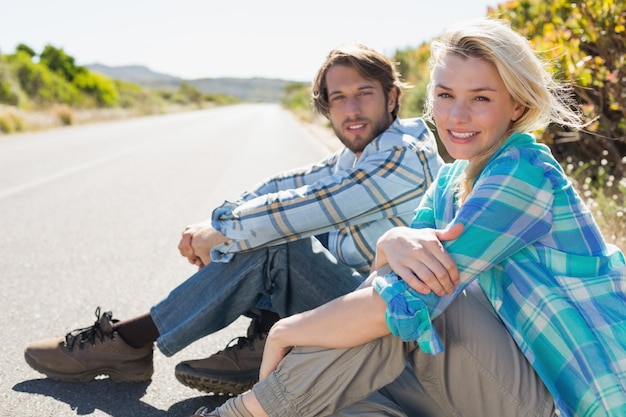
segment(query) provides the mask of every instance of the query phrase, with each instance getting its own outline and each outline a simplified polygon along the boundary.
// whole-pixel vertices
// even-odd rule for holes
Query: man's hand
[[[210,220],[185,227],[178,248],[181,255],[187,258],[190,263],[202,268],[211,262],[210,252],[213,247],[228,240],[226,237],[212,227]]]
[[[393,228],[381,236],[377,243],[377,249],[373,269],[377,269],[386,264],[411,287],[422,294],[428,294],[431,290],[440,296],[452,293],[454,287],[459,281],[459,274],[456,264],[443,247],[441,242],[458,238],[464,229],[463,224],[459,223],[448,229],[439,230],[431,229],[414,229],[406,227]]]

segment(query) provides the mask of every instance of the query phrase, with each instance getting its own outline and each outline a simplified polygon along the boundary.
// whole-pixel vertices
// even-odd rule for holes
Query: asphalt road
[[[95,307],[113,311],[115,318],[129,318],[145,312],[195,271],[176,251],[181,231],[186,225],[208,218],[212,208],[226,199],[231,199],[272,173],[317,161],[328,152],[319,140],[293,116],[276,105],[248,104],[186,113],[72,127],[0,137],[0,279],[2,315],[0,319],[0,417],[90,416],[135,417],[188,416],[201,405],[219,405],[225,398],[205,394],[177,383],[173,368],[181,360],[204,357],[222,348],[234,337],[244,335],[248,320],[241,318],[226,329],[197,342],[171,358],[155,351],[155,374],[149,383],[117,384],[105,378],[83,384],[53,382],[27,366],[23,358],[23,349],[30,341],[63,335],[68,331],[93,324]]]

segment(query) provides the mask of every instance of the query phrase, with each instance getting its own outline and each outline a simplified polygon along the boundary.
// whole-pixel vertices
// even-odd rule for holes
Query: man
[[[93,326],[68,333],[65,337],[35,342],[26,348],[25,357],[30,366],[54,379],[85,382],[103,373],[118,381],[139,381],[149,379],[153,372],[152,356],[154,341],[165,355],[172,355],[198,339],[226,327],[242,314],[253,318],[246,337],[240,337],[237,343],[205,359],[182,362],[176,368],[176,378],[184,384],[207,392],[237,394],[246,390],[256,382],[267,332],[276,319],[314,308],[356,288],[371,268],[377,239],[391,227],[409,224],[416,206],[442,163],[432,134],[421,119],[397,119],[402,83],[394,65],[384,56],[362,45],[332,50],[313,81],[312,97],[316,110],[329,119],[336,135],[345,147],[319,163],[272,177],[234,202],[226,202],[214,210],[210,221],[186,227],[179,245],[180,253],[201,268],[146,314],[127,321],[114,321],[110,312],[102,314],[96,309],[97,321]]]

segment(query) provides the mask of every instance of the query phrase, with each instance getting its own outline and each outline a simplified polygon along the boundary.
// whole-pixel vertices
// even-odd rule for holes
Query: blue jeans
[[[226,327],[242,315],[246,315],[269,298],[273,310],[283,317],[314,308],[355,289],[364,280],[357,271],[337,261],[315,237],[236,254],[229,263],[210,263],[177,287],[163,300],[151,308],[150,313],[160,333],[156,344],[165,356],[171,356],[195,341]]]

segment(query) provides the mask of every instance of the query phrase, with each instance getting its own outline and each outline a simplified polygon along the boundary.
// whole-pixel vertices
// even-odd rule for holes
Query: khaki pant
[[[262,407],[271,417],[342,416],[387,416],[430,417],[453,416],[476,417],[551,416],[555,410],[552,397],[480,292],[467,290],[464,295],[458,297],[434,323],[445,347],[445,352],[435,356],[422,352],[415,343],[402,342],[398,337],[388,336],[354,348],[344,349],[296,348],[282,361],[275,372],[255,385],[253,390]]]

